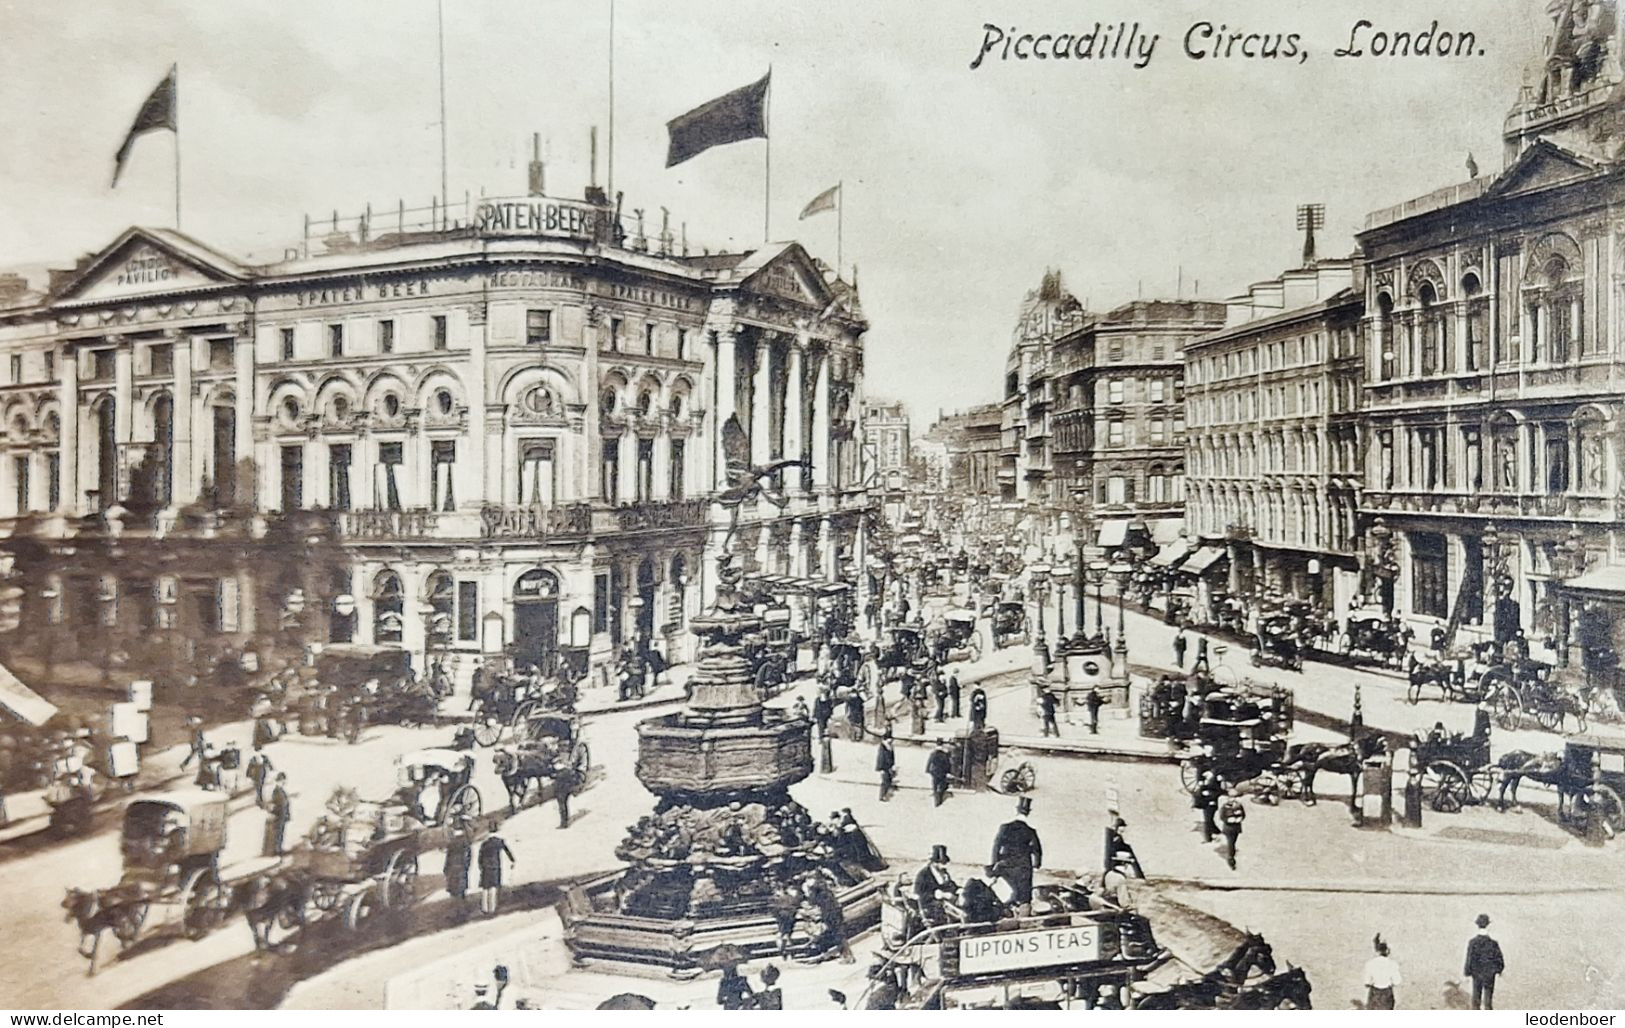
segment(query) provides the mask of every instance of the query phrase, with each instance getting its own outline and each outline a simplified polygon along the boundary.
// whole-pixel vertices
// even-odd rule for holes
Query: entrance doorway
[[[514,586],[514,636],[515,662],[520,668],[538,667],[544,675],[551,675],[556,669],[558,650],[558,579],[552,572],[536,567],[520,576]]]
[[[641,602],[638,611],[637,632],[644,646],[652,645],[654,637],[656,586],[656,572],[654,564],[651,559],[645,558],[640,564],[637,574],[637,594]]]

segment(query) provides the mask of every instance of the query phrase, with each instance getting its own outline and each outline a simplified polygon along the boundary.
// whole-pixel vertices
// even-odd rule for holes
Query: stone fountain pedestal
[[[847,937],[878,922],[881,884],[870,867],[835,846],[788,790],[812,772],[811,723],[764,707],[746,647],[762,629],[761,620],[738,600],[734,588],[740,575],[722,560],[716,606],[690,624],[702,641],[687,709],[639,723],[638,779],[659,798],[654,811],[632,827],[616,853],[628,867],[570,891],[560,909],[569,947],[578,963],[613,962],[627,970],[687,976],[703,971],[706,951],[725,944],[737,947],[746,958],[777,956],[785,887],[814,877],[827,885],[841,908]]]

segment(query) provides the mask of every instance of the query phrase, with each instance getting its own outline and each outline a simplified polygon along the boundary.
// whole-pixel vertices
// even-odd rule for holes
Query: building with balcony
[[[1053,362],[1056,489],[1095,545],[1114,550],[1132,542],[1150,550],[1177,537],[1184,519],[1186,435],[1184,349],[1191,340],[1223,325],[1224,305],[1204,300],[1134,300],[1102,315],[1091,315],[1057,336]]]
[[[1050,375],[1051,348],[1058,333],[1083,317],[1083,306],[1066,289],[1058,269],[1045,271],[1040,286],[1025,296],[1007,355],[999,475],[1004,498],[1028,509],[1028,518],[1036,536],[1055,532],[1055,501],[1051,481],[1052,468],[1050,410],[1052,395]]]
[[[1345,612],[1359,588],[1357,512],[1361,471],[1358,415],[1361,357],[1358,328],[1362,305],[1354,259],[1315,260],[1226,301],[1226,327],[1188,342],[1185,354],[1187,541],[1223,550],[1228,558],[1228,590],[1250,598],[1270,595],[1310,600],[1325,609]]]
[[[1625,290],[1619,274],[1625,255],[1625,164],[1619,159],[1625,96],[1616,36],[1595,39],[1577,56],[1574,18],[1554,7],[1554,36],[1538,59],[1539,87],[1522,93],[1505,125],[1506,161],[1503,170],[1370,215],[1358,240],[1370,263],[1365,290],[1367,456],[1363,508],[1373,519],[1371,563],[1382,599],[1422,627],[1504,637],[1523,629],[1537,651],[1563,661],[1568,655],[1568,594],[1617,610],[1622,596],[1620,399],[1625,392]],[[1622,645],[1616,627],[1589,634]]]
[[[804,462],[775,475],[787,504],[749,503],[739,510],[737,543],[748,572],[815,585],[862,566],[865,496],[860,436],[863,319],[854,289],[792,242],[741,253],[685,255],[671,239],[626,232],[600,190],[579,201],[539,197],[482,200],[464,223],[402,211],[383,232],[371,217],[334,222],[330,233],[264,263],[235,258],[175,230],[133,228],[37,293],[14,297],[0,314],[0,422],[7,426],[0,480],[0,511],[12,544],[73,580],[35,591],[36,623],[122,625],[133,633],[181,626],[171,611],[194,595],[207,632],[246,636],[295,621],[308,639],[399,645],[413,652],[508,653],[543,666],[605,654],[637,634],[684,660],[690,637],[685,626],[715,582],[714,563],[727,523],[707,499],[724,481],[723,423],[737,418],[755,465],[790,457]],[[321,542],[324,564],[272,582],[249,582],[224,563],[166,567],[187,546],[221,538],[243,551],[288,538]]]

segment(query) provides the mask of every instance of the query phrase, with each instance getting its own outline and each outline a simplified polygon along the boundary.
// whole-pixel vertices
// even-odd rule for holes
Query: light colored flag
[[[819,194],[805,206],[800,215],[798,220],[804,220],[809,217],[825,211],[837,209],[838,197],[841,188],[839,184],[827,189]]]

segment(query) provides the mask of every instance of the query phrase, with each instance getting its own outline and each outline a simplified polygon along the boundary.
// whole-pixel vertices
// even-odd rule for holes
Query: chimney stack
[[[541,158],[540,139],[540,133],[533,133],[533,157],[529,164],[528,187],[530,196],[545,196],[545,185],[544,166]]]

